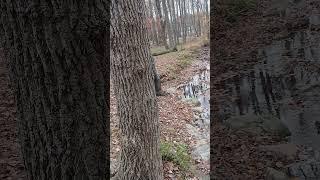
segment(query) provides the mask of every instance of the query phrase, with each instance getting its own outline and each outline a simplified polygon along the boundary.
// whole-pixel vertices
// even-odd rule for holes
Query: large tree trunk
[[[30,180],[91,179],[106,179],[109,174],[107,162],[108,153],[107,146],[107,138],[109,134],[109,127],[107,123],[109,116],[109,105],[107,99],[109,95],[108,81],[109,77],[106,49],[105,45],[108,37],[106,30],[109,10],[99,1],[95,0],[85,3],[81,1],[64,1],[60,3],[56,1],[41,1],[32,0],[26,1],[0,0],[0,24],[3,28],[5,33],[5,56],[10,66],[10,77],[13,86],[17,108],[17,116],[19,128],[19,135],[25,167]]]
[[[162,162],[159,148],[160,144],[160,139],[158,115],[158,110],[154,85],[153,67],[150,59],[151,55],[145,22],[146,22],[145,5],[145,1],[127,0],[112,0],[111,23],[111,70],[118,106],[119,118],[121,137],[121,146],[120,165],[114,179],[127,180],[145,179],[156,180],[163,180]]]

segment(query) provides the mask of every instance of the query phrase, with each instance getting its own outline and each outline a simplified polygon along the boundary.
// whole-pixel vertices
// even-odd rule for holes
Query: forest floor
[[[162,88],[167,94],[164,96],[157,97],[158,101],[161,141],[173,144],[185,144],[188,148],[187,150],[190,154],[190,146],[193,142],[193,137],[186,131],[186,124],[191,122],[193,118],[192,109],[192,105],[182,101],[177,97],[183,92],[172,92],[168,93],[171,89],[175,88],[182,84],[187,82],[203,68],[203,61],[209,61],[209,47],[203,47],[202,41],[195,41],[187,44],[183,47],[184,51],[173,52],[158,56],[155,57],[156,67],[161,78]],[[203,172],[201,174],[209,174],[209,162],[191,161],[189,170],[184,170],[175,163],[171,161],[164,160],[164,167],[165,179],[197,179],[196,174],[194,170]],[[113,93],[111,93],[111,128],[112,132],[111,153],[111,158],[113,162],[115,162],[119,154],[121,148],[117,137],[119,136],[118,119],[116,112],[116,102]]]

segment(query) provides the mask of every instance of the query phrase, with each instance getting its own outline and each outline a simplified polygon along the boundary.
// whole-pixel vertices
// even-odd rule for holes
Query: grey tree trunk
[[[154,19],[153,6],[152,0],[147,1],[149,2],[149,17],[151,20],[151,25],[152,41],[155,43],[153,44],[159,45],[158,35],[157,33],[155,21]]]
[[[198,28],[196,24],[196,19],[195,8],[195,4],[194,0],[191,0],[190,4],[192,12],[192,26],[194,30],[194,34],[195,33],[197,37],[199,37],[199,33],[197,28]]]
[[[200,13],[201,15],[200,8],[201,5],[199,0],[196,0],[197,14],[197,18],[198,22],[197,20],[198,30],[198,35],[201,36],[202,35],[202,31],[201,33],[202,30],[201,25],[201,19],[202,15],[201,17]]]
[[[162,14],[160,3],[160,0],[155,0],[156,8],[157,10],[156,11],[158,16],[160,20],[160,27],[161,25],[160,31],[162,43],[163,47],[164,45],[166,49],[169,49],[168,42],[167,44],[166,31],[166,23],[165,19]]]
[[[142,180],[146,179],[155,180],[163,180],[162,162],[159,148],[160,144],[160,137],[158,115],[158,108],[156,98],[156,93],[154,83],[153,68],[149,43],[146,26],[146,10],[144,1],[128,0],[112,0],[111,21],[111,70],[118,106],[118,110],[120,123],[121,143],[120,165],[114,179],[125,180]]]
[[[174,14],[176,30],[175,32],[176,36],[175,34],[176,38],[176,44],[179,44],[179,38],[181,37],[180,28],[180,23],[178,19],[179,15],[178,17],[179,10],[179,6],[176,1],[177,0],[172,0],[172,6]]]
[[[173,39],[174,37],[173,43],[174,43],[172,47],[176,49],[177,43],[178,43],[177,28],[176,14],[175,11],[174,0],[167,0],[168,2],[170,12],[172,21],[172,29]]]
[[[167,5],[167,4],[166,0],[162,0],[162,4],[163,10],[165,17],[166,26],[169,42],[169,48],[172,48],[173,46],[173,36],[172,29],[170,21],[169,16]]]
[[[186,41],[187,32],[186,27],[186,7],[185,0],[179,0],[180,7],[180,11],[181,25],[182,32],[183,42],[185,45]]]
[[[0,0],[0,25],[4,30],[4,43],[5,55],[10,68],[10,77],[16,101],[19,136],[25,169],[29,180],[70,180],[86,179],[90,180],[107,179],[109,172],[107,159],[108,155],[107,140],[109,129],[107,122],[109,118],[109,104],[107,100],[109,93],[108,82],[109,76],[106,49],[105,45],[109,36],[106,30],[108,26],[108,8],[98,0],[93,0],[88,3],[80,1],[42,1],[30,0],[24,1]]]
[[[182,22],[181,18],[180,9],[180,4],[179,0],[178,1],[176,0],[172,0],[174,1],[176,5],[175,8],[176,6],[176,10],[177,26],[177,32],[178,40],[181,36],[182,38],[181,25],[181,20]]]

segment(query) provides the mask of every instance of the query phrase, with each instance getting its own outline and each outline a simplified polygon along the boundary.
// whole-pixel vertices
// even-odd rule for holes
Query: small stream
[[[320,149],[320,32],[309,29],[292,33],[287,37],[276,41],[257,52],[258,56],[262,61],[258,64],[248,71],[243,72],[236,76],[227,80],[221,82],[221,86],[226,92],[227,97],[232,97],[224,100],[219,106],[218,111],[214,113],[223,114],[224,119],[234,116],[238,116],[248,114],[272,114],[278,117],[289,129],[291,133],[290,141],[296,144],[308,146],[316,149]],[[312,15],[309,20],[310,27],[320,25],[320,15]]]
[[[186,125],[187,130],[194,138],[196,142],[195,146],[192,149],[192,154],[195,159],[201,159],[199,160],[209,161],[210,155],[210,113],[210,106],[209,102],[210,98],[210,67],[208,63],[206,63],[205,69],[200,71],[197,75],[193,76],[190,82],[182,86],[183,94],[182,96],[184,100],[196,102],[196,107],[193,108],[193,113],[194,117],[192,123]]]

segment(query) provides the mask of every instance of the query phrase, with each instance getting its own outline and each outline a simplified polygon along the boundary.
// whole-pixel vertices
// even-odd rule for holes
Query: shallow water
[[[258,51],[258,56],[262,61],[251,69],[225,81],[221,82],[221,87],[226,90],[227,97],[231,97],[219,105],[219,113],[226,119],[231,116],[249,114],[257,114],[270,113],[275,115],[284,122],[292,133],[291,140],[293,143],[310,146],[314,148],[320,149],[320,53],[320,33],[312,30],[313,25],[320,25],[320,15],[314,15],[309,18],[310,29],[296,32],[281,40],[275,41],[270,45]]]
[[[206,64],[206,69],[202,70],[196,75],[192,77],[191,81],[182,87],[183,91],[183,99],[188,100],[197,100],[199,106],[196,108],[199,110],[194,111],[194,116],[193,123],[185,125],[188,131],[194,138],[196,142],[195,147],[194,145],[192,153],[197,159],[201,159],[207,161],[208,161],[210,156],[210,144],[209,146],[210,139],[209,135],[210,123],[210,106],[209,102],[210,98],[210,66]]]

